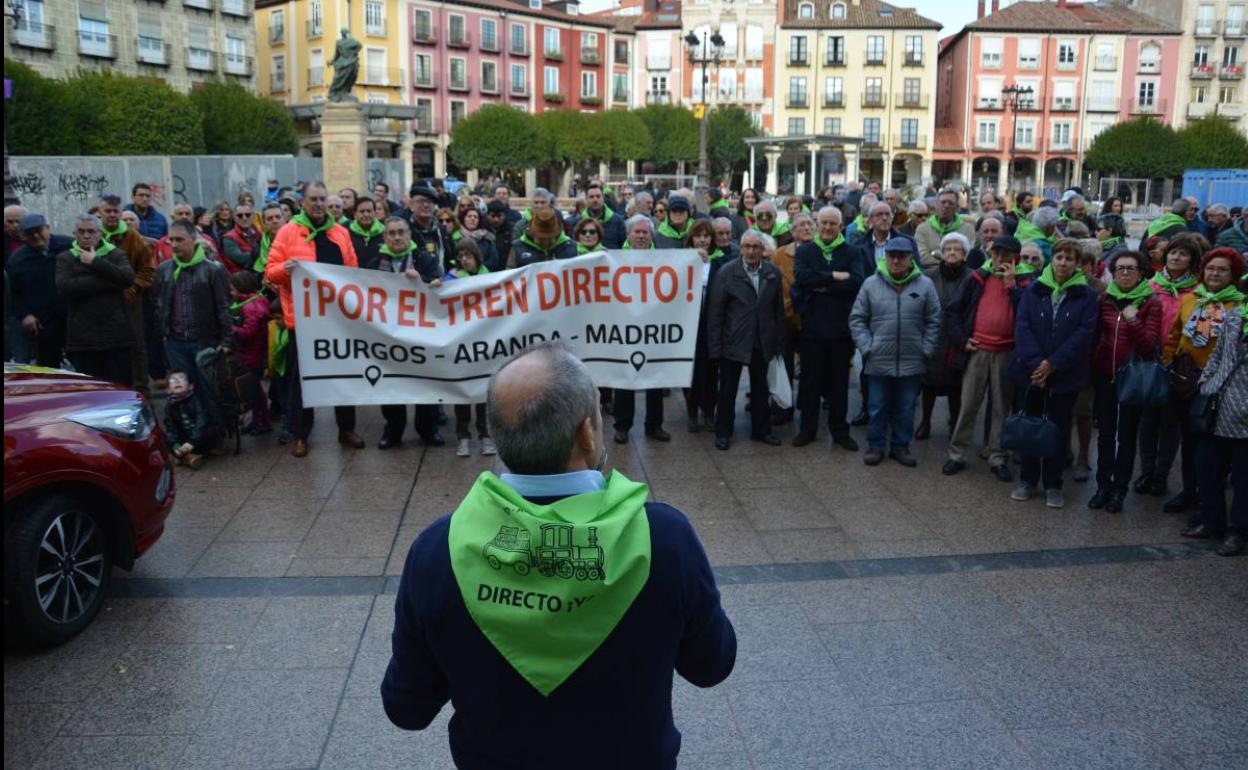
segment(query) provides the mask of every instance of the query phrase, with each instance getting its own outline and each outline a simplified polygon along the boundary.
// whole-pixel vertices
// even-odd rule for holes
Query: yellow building
[[[341,29],[348,26],[352,36],[362,43],[355,95],[370,117],[369,157],[402,157],[410,168],[412,139],[405,120],[414,109],[402,106],[407,70],[403,53],[411,46],[404,38],[403,2],[396,0],[256,0],[257,91],[285,103],[295,116],[301,153],[319,155],[321,150],[318,116],[333,77],[332,60]]]
[[[782,191],[814,191],[833,182],[878,179],[886,186],[915,185],[929,180],[934,133],[937,44],[941,24],[909,10],[874,0],[781,0],[775,49],[775,145],[767,147],[768,179]]]

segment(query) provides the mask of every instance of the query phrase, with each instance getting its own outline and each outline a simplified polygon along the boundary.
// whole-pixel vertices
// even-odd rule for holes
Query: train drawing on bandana
[[[603,549],[598,545],[597,527],[589,527],[587,546],[573,545],[574,527],[569,524],[550,523],[541,525],[541,541],[535,549],[531,547],[530,531],[520,527],[503,525],[496,536],[483,547],[483,556],[492,568],[498,570],[508,564],[520,575],[526,575],[535,568],[542,576],[569,579],[599,581],[605,577]]]

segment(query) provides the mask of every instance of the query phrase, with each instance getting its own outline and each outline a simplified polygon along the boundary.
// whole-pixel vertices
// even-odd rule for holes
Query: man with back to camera
[[[558,343],[543,343],[521,352],[494,375],[488,392],[488,420],[502,459],[512,474],[483,473],[456,511],[432,524],[411,546],[396,599],[392,657],[380,691],[390,721],[404,729],[426,729],[449,699],[455,709],[449,728],[451,753],[458,768],[552,768],[585,762],[596,768],[675,768],[680,741],[671,710],[672,671],[701,688],[717,685],[731,673],[736,657],[736,635],[722,608],[708,561],[687,518],[666,504],[645,502],[649,489],[615,472],[603,478],[606,450],[597,390],[586,366]]]

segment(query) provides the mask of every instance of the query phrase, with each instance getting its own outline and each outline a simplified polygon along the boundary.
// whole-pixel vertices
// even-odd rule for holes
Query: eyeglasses
[[[1120,265],[1115,267],[1115,272],[1122,273],[1133,273],[1139,271],[1139,267],[1132,265]]]
[[[451,224],[452,220],[449,218],[439,218],[439,222],[443,224]]]
[[[583,236],[589,235],[592,236],[596,236],[599,234],[597,230],[591,229],[586,229],[581,231],[580,235]]]
[[[399,236],[406,235],[408,231],[402,230],[389,230],[385,232],[385,236],[389,237],[392,236]]]

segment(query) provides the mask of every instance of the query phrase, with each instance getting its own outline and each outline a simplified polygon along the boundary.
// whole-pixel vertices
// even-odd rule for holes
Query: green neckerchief
[[[275,373],[279,376],[284,376],[286,371],[286,352],[289,346],[289,330],[283,326],[278,325],[274,331],[272,354],[272,367]]]
[[[1039,279],[1040,283],[1050,287],[1054,302],[1060,301],[1062,295],[1071,287],[1088,285],[1087,279],[1082,270],[1076,269],[1073,275],[1062,284],[1058,284],[1053,272],[1051,263],[1044,268]]]
[[[451,233],[451,239],[454,244],[462,239],[463,235],[461,230],[456,230]]]
[[[1121,237],[1116,236],[1099,241],[1104,253],[1108,253],[1112,249],[1118,245],[1123,243],[1124,239]]]
[[[1241,304],[1238,310],[1238,314],[1241,320],[1241,332],[1244,338],[1248,339],[1248,304],[1242,303]]]
[[[526,223],[531,221],[533,216],[531,208],[526,207],[522,213],[522,217]]]
[[[104,239],[109,240],[123,235],[128,231],[128,227],[124,219],[119,219],[118,222],[117,228],[113,230],[109,230],[106,226],[101,225]]]
[[[366,246],[375,237],[382,235],[384,231],[384,223],[380,220],[375,219],[369,229],[365,230],[357,221],[353,219],[347,225],[349,231],[364,238]]]
[[[337,223],[345,227],[349,225],[353,220],[352,218],[347,216],[344,214],[338,218]]]
[[[963,224],[963,217],[959,214],[955,214],[954,219],[947,225],[942,225],[936,215],[932,215],[926,220],[929,226],[934,230],[942,237],[950,233],[958,230]]]
[[[622,249],[633,249],[630,242],[627,241],[626,240],[622,246]],[[652,240],[648,248],[652,250],[656,248]]]
[[[236,324],[241,322],[241,316],[240,312],[243,307],[257,300],[263,298],[259,292],[255,292],[246,299],[240,302],[230,302],[229,311],[231,318]]]
[[[865,232],[866,228],[865,221],[862,214],[860,212],[855,218],[851,224],[855,229],[855,233]]]
[[[1067,222],[1071,221],[1066,212],[1062,211],[1059,215],[1059,221]]]
[[[268,257],[272,242],[272,237],[268,232],[263,232],[259,244],[259,252],[257,258],[254,262],[252,268],[254,272],[263,273],[267,265]]]
[[[878,274],[895,286],[900,287],[908,283],[918,276],[922,274],[918,266],[911,259],[911,270],[904,276],[900,279],[894,278],[888,270],[887,267],[886,259],[880,258],[876,264]]]
[[[103,257],[117,248],[107,241],[102,241],[97,246],[95,250],[96,257]],[[82,250],[76,239],[71,244],[70,251],[75,259],[80,259],[80,255]]]
[[[1197,297],[1196,304],[1198,308],[1210,303],[1226,303],[1230,302],[1243,303],[1245,294],[1236,288],[1234,284],[1230,284],[1216,293],[1210,293],[1202,283],[1194,290]]]
[[[708,213],[717,211],[721,209],[729,210],[730,208],[728,203],[725,199],[721,199],[714,202],[708,207]]]
[[[1106,290],[1107,294],[1115,300],[1128,300],[1133,305],[1138,308],[1147,300],[1155,295],[1155,293],[1150,285],[1147,281],[1141,281],[1133,290],[1126,292],[1120,289],[1112,280]]]
[[[632,605],[650,577],[651,533],[644,507],[649,488],[613,471],[603,490],[571,496],[546,505],[530,502],[488,471],[482,473],[449,521],[448,544],[452,571],[471,619],[509,664],[543,696],[549,696],[597,650]]]
[[[1031,264],[1020,261],[1015,263],[1014,274],[1016,278],[1022,276],[1031,275],[1035,272],[1035,268]],[[995,275],[995,262],[990,258],[983,263],[979,269],[986,277],[991,277]]]
[[[577,244],[577,252],[578,256],[596,252],[602,250],[601,243],[598,247],[592,248],[588,247],[578,241]]]
[[[182,261],[175,252],[172,255],[172,260],[175,264],[173,279],[175,283],[183,270],[194,266],[205,261],[206,257],[202,244],[197,243],[192,257],[186,261]]]
[[[683,232],[674,229],[666,218],[660,224],[657,230],[657,234],[668,238],[677,239],[684,243],[693,227],[693,219],[691,216],[686,222]]]
[[[1015,236],[1021,243],[1040,241],[1046,241],[1051,244],[1055,243],[1057,239],[1056,232],[1050,235],[1046,236],[1042,230],[1026,219],[1019,219],[1016,229]]]
[[[451,274],[458,278],[464,278],[471,277],[475,275],[483,275],[490,272],[488,268],[484,265],[480,265],[476,273],[470,273],[462,268],[456,268],[451,271]]]
[[[837,238],[830,243],[824,243],[817,234],[812,241],[820,250],[825,261],[832,262],[833,258],[833,252],[846,241],[843,234],[838,234]]]
[[[720,249],[716,249],[713,251],[708,253],[708,261],[713,261],[721,258],[725,256],[723,251]]]
[[[1152,278],[1152,282],[1155,286],[1164,290],[1177,299],[1181,291],[1192,287],[1196,285],[1198,281],[1196,276],[1189,273],[1176,280],[1171,280],[1164,269],[1157,272]]]
[[[1011,211],[1020,221],[1026,219],[1027,214],[1023,212],[1017,204],[1012,207]]]
[[[773,224],[771,231],[765,231],[760,229],[756,224],[749,229],[765,234],[775,239],[790,232],[790,223],[786,221]]]
[[[561,232],[554,243],[548,248],[543,248],[531,239],[527,231],[521,235],[521,242],[545,254],[549,254],[562,244],[571,240],[565,233]]]
[[[1174,226],[1179,226],[1186,230],[1187,226],[1187,222],[1185,218],[1177,214],[1171,212],[1163,215],[1148,225],[1146,238],[1150,238]]]
[[[393,252],[388,245],[382,245],[379,250],[380,253],[390,258],[392,261],[397,262],[407,257],[416,250],[416,244],[409,242],[408,248],[400,253]]]
[[[318,227],[314,226],[310,219],[305,212],[300,211],[291,218],[290,222],[297,224],[310,230],[305,242],[312,242],[316,236],[322,233],[328,233],[336,224],[333,218],[327,215],[322,226]]]
[[[594,217],[592,213],[588,208],[585,210],[585,214],[588,218],[596,220],[603,224],[609,223],[613,219],[615,215],[611,207],[604,203],[603,208],[603,215],[601,219]]]

